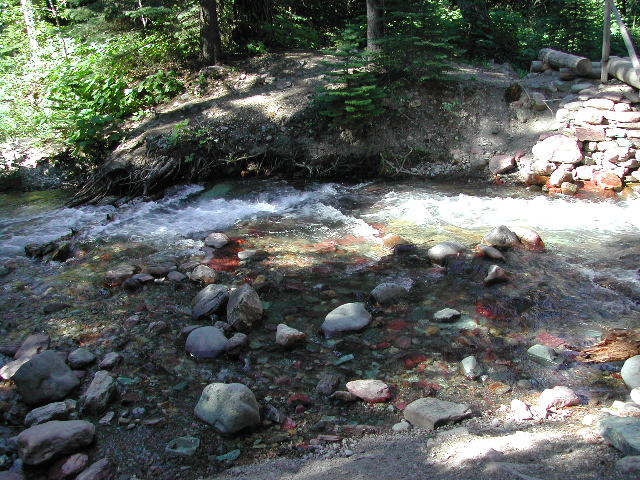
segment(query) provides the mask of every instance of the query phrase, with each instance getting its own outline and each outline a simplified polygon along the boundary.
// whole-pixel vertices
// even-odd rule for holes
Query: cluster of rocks
[[[594,85],[590,83],[577,83],[570,86],[572,93],[565,93],[556,112],[556,131],[542,134],[532,150],[532,156],[506,155],[496,156],[490,165],[492,172],[498,174],[507,172],[519,165],[519,179],[529,185],[541,185],[546,192],[574,195],[581,189],[595,191],[602,190],[621,191],[626,184],[638,183],[640,179],[638,148],[640,144],[640,97],[633,87],[625,85]]]
[[[14,424],[22,417],[22,424],[27,428],[8,441],[9,452],[17,457],[9,471],[15,480],[23,479],[23,466],[48,467],[48,478],[54,480],[73,478],[84,480],[107,480],[115,476],[115,466],[109,459],[101,459],[91,464],[88,455],[81,452],[94,442],[95,428],[93,423],[79,417],[103,413],[116,394],[116,381],[109,371],[121,362],[123,356],[114,352],[106,354],[99,363],[95,354],[81,347],[67,354],[50,349],[50,336],[42,334],[35,334],[26,338],[13,353],[14,360],[5,364],[0,370],[0,379],[14,382],[22,403],[18,402],[5,416]],[[96,371],[87,387],[77,400],[73,398],[86,372],[82,370],[96,363],[101,370]],[[6,345],[2,354],[11,353]]]

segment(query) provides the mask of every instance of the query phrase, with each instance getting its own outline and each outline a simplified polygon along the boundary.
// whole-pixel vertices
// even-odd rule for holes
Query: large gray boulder
[[[84,411],[90,413],[101,413],[106,410],[111,400],[116,392],[116,384],[114,378],[106,371],[102,370],[97,372],[87,390],[81,398],[81,403]]]
[[[332,337],[341,333],[363,330],[371,321],[371,314],[365,308],[364,303],[353,303],[343,304],[332,311],[326,316],[321,328],[326,337]]]
[[[226,286],[217,284],[209,284],[194,297],[192,312],[192,317],[195,321],[221,311],[226,307],[229,296],[229,290]]]
[[[26,465],[39,465],[51,459],[65,454],[72,453],[90,444],[93,440],[95,433],[95,426],[89,422],[81,420],[72,420],[68,421],[52,421],[30,427],[22,432],[17,437],[17,444],[19,456]]]
[[[442,242],[435,245],[428,250],[427,254],[431,262],[438,265],[444,265],[449,257],[455,257],[464,255],[466,251],[466,247],[457,242],[448,242]]]
[[[78,379],[58,354],[52,351],[48,350],[33,357],[16,371],[12,378],[24,400],[29,405],[40,405],[64,399],[80,383]]]
[[[230,384],[214,383],[205,387],[195,408],[194,412],[197,417],[211,425],[221,434],[232,435],[244,429],[258,425],[260,421],[259,407],[253,392],[243,384],[236,383]]]
[[[228,341],[221,329],[211,326],[197,328],[190,332],[186,340],[185,349],[188,353],[199,359],[212,359],[224,352]]]
[[[253,328],[262,317],[263,313],[263,305],[256,291],[250,285],[246,284],[230,292],[227,308],[227,321],[235,330],[249,330]]]
[[[432,430],[439,426],[457,422],[472,415],[471,410],[468,405],[455,403],[432,398],[421,398],[407,405],[404,411],[404,418],[412,424],[421,428],[428,430]]]

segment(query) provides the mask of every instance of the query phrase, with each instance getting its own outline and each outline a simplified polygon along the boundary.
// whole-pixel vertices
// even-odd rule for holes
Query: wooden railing
[[[622,18],[614,0],[605,0],[602,57],[601,63],[602,67],[601,74],[601,82],[605,83],[608,79],[610,58],[611,40],[611,14],[613,13],[621,32],[622,37],[627,48],[629,54],[636,78],[640,83],[640,61],[638,57],[637,50],[632,37]],[[638,85],[632,85],[638,88]]]

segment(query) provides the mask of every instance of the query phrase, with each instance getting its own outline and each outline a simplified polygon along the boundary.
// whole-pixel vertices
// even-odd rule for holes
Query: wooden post
[[[608,65],[610,53],[611,41],[611,9],[610,0],[605,0],[604,19],[603,40],[601,64],[602,65],[600,79],[602,84],[608,82]]]
[[[609,3],[614,14],[622,35],[625,44],[629,53],[631,60],[633,66],[636,71],[637,76],[640,78],[640,61],[632,38],[626,26],[623,21],[619,11],[614,1],[612,0],[607,0],[607,3]]]

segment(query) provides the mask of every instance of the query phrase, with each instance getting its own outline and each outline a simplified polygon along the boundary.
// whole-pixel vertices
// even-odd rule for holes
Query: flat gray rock
[[[346,332],[358,331],[363,329],[368,326],[371,321],[371,314],[365,308],[364,303],[353,303],[343,304],[332,311],[326,316],[321,328],[326,337],[332,337],[338,334]]]
[[[116,384],[114,378],[106,371],[98,371],[81,399],[81,403],[84,411],[96,414],[104,412],[107,408],[116,391]]]
[[[22,432],[17,437],[17,445],[20,458],[27,465],[38,465],[59,456],[74,452],[92,443],[95,433],[95,426],[89,422],[81,420],[72,420],[68,421],[52,421],[30,427]]]
[[[619,417],[608,415],[599,421],[598,428],[599,434],[612,445],[626,455],[640,455],[640,418],[634,417]]]
[[[421,398],[407,405],[404,411],[404,418],[413,425],[428,430],[432,430],[440,426],[456,422],[471,416],[472,412],[468,405],[455,403],[432,398]]]
[[[562,363],[562,361],[557,352],[551,347],[545,345],[537,344],[531,347],[527,350],[527,354],[531,360],[542,365],[547,366],[556,366]]]
[[[407,295],[407,289],[397,283],[385,282],[377,286],[371,291],[371,295],[375,301],[383,305],[393,304]]]
[[[52,351],[48,350],[33,357],[19,368],[12,377],[25,403],[29,405],[41,405],[63,399],[80,383],[78,379],[58,354]]]
[[[189,333],[185,345],[185,350],[190,354],[199,359],[212,359],[224,352],[228,341],[223,332],[218,328],[211,326],[207,326],[194,329]]]
[[[226,286],[217,284],[210,284],[201,290],[194,298],[192,312],[192,319],[196,321],[209,315],[223,311],[227,305],[229,297],[229,290]]]
[[[195,408],[194,412],[197,417],[211,425],[221,434],[232,435],[244,429],[258,425],[260,421],[259,407],[253,392],[243,384],[236,383],[230,384],[214,383],[205,387]]]
[[[24,422],[25,426],[30,426],[39,424],[54,420],[67,420],[72,412],[76,411],[76,404],[75,400],[68,400],[61,402],[56,402],[31,410],[26,416]]]
[[[253,328],[263,316],[263,305],[256,291],[250,285],[246,284],[230,292],[227,308],[227,321],[235,330],[249,330]]]
[[[93,353],[88,350],[84,348],[80,347],[70,353],[67,359],[68,364],[74,369],[80,369],[94,362],[96,357]]]

